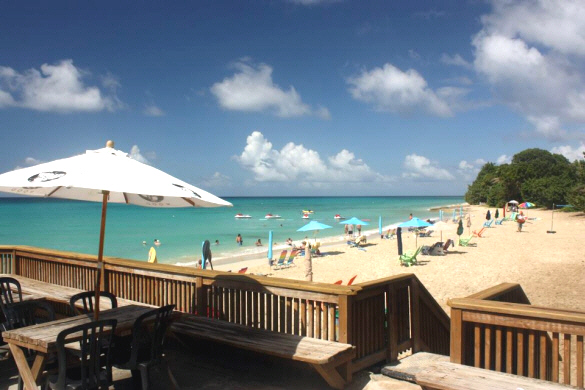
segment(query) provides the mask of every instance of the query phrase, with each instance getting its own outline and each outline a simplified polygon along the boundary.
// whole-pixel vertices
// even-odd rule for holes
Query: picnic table
[[[20,374],[27,389],[36,389],[38,381],[44,369],[48,356],[56,351],[56,342],[58,334],[65,329],[93,321],[93,314],[85,314],[77,316],[64,318],[54,321],[22,328],[2,332],[2,337],[9,345],[10,350],[14,358]],[[141,315],[153,309],[143,305],[127,305],[100,312],[100,320],[117,319],[116,335],[124,335],[129,333],[136,319]],[[25,353],[25,349],[37,351],[32,367],[28,364]]]

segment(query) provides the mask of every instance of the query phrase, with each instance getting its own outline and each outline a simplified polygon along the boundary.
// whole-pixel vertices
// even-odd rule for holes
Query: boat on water
[[[304,219],[309,219],[310,217],[311,216],[307,213],[304,213],[302,217]]]
[[[240,219],[247,219],[251,218],[251,216],[246,214],[239,213],[235,215],[235,218]]]
[[[265,215],[265,219],[270,219],[281,218],[281,216],[279,215],[274,215],[270,213],[269,213]]]
[[[346,218],[341,216],[340,214],[337,214],[333,217],[336,219],[346,219]]]
[[[302,210],[302,213],[305,214],[311,214],[315,212],[312,210]]]

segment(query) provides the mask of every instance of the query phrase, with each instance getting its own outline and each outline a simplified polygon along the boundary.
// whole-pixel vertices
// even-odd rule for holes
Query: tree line
[[[473,204],[485,203],[491,207],[501,207],[512,199],[522,202],[528,201],[534,203],[538,206],[550,209],[555,205],[571,205],[574,210],[585,211],[585,160],[576,160],[572,162],[560,154],[555,154],[545,150],[533,148],[515,154],[509,164],[496,165],[489,162],[482,167],[475,180],[468,188],[465,197],[466,202]]]

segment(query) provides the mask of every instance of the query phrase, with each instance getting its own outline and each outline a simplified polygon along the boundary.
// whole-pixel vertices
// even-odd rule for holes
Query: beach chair
[[[517,214],[517,212],[512,212],[508,217],[504,217],[503,220],[510,221],[515,221]]]
[[[274,269],[279,269],[292,267],[295,266],[294,262],[294,258],[298,255],[299,251],[295,250],[293,250],[290,255],[289,258],[279,267]]]
[[[443,248],[443,252],[449,251],[448,250],[449,246],[453,246],[454,248],[454,241],[452,239],[448,239],[445,243],[442,248]]]
[[[422,248],[422,246],[421,246],[414,251],[407,251],[401,255],[400,254],[399,260],[401,265],[405,266],[409,266],[414,265],[417,263],[417,257],[420,252],[421,252]]]
[[[491,220],[484,222],[483,226],[486,228],[490,228],[494,220],[492,218]]]
[[[427,230],[429,231],[419,231],[418,234],[419,237],[430,237],[433,231],[431,230]]]
[[[315,244],[311,246],[311,253],[316,256],[321,256],[321,253],[319,249],[321,244],[320,242],[316,242]]]
[[[484,227],[478,232],[474,230],[473,232],[473,236],[481,238],[483,238],[483,234],[486,228],[487,227]]]
[[[340,285],[342,284],[342,280],[339,280],[337,281],[333,284]]]
[[[286,259],[287,251],[288,250],[283,250],[281,253],[279,258],[276,263],[272,264],[272,267],[275,268],[281,268],[284,263]]]
[[[352,284],[356,278],[358,276],[356,275],[354,276],[349,280],[347,284],[348,286],[351,285],[352,285]]]
[[[459,241],[459,245],[462,246],[466,247],[470,245],[470,242],[474,236],[472,235],[466,238],[460,238]]]
[[[245,274],[247,272],[248,268],[249,267],[243,267],[245,268],[241,268],[238,272],[238,273]]]
[[[503,223],[504,218],[502,218],[500,219],[495,221],[495,224],[498,225],[502,225],[502,221]]]

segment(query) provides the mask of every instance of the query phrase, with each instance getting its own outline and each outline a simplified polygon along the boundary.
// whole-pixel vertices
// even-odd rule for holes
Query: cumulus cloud
[[[231,185],[231,179],[230,177],[219,172],[214,172],[214,174],[209,177],[204,178],[201,183],[203,187],[215,188],[224,187]]]
[[[582,70],[585,63],[585,2],[557,0],[527,0],[514,2],[492,0],[492,13],[482,16],[483,29],[474,36],[472,41],[475,51],[474,67],[477,72],[486,78],[499,100],[525,116],[527,120],[535,126],[537,134],[550,140],[566,139],[572,135],[562,129],[567,122],[585,122],[585,81],[582,75]]]
[[[472,64],[463,58],[460,54],[456,54],[452,56],[449,55],[445,53],[443,53],[440,60],[443,63],[447,65],[458,66],[466,68],[472,68]]]
[[[313,114],[322,117],[326,108],[321,107],[314,112],[309,105],[303,102],[300,96],[292,85],[286,91],[272,81],[273,68],[266,64],[253,65],[245,61],[240,61],[234,65],[237,71],[234,75],[214,84],[211,88],[211,92],[217,99],[222,108],[230,110],[254,112],[269,111],[280,117],[291,117],[309,115]]]
[[[153,104],[146,106],[143,111],[144,115],[148,116],[157,117],[164,116],[165,112],[157,106]]]
[[[447,102],[440,97],[436,92],[429,88],[425,79],[415,69],[410,69],[405,72],[388,63],[381,68],[375,68],[369,71],[365,70],[359,75],[349,78],[347,81],[350,86],[349,90],[353,98],[371,104],[378,110],[401,114],[409,114],[417,112],[422,112],[441,117],[448,117],[453,115],[452,111]]]
[[[133,145],[130,151],[129,156],[133,159],[142,163],[149,164],[150,164],[149,160],[142,154],[141,153],[139,148],[137,145]]]
[[[413,153],[405,157],[404,164],[405,172],[403,173],[403,177],[418,179],[451,180],[455,180],[454,176],[445,169],[439,168],[437,164],[433,163],[427,158]]]
[[[512,160],[512,156],[502,155],[497,158],[496,163],[497,165],[510,164]]]
[[[465,160],[460,161],[457,171],[465,180],[472,180],[476,178],[478,173],[486,162],[484,159],[477,159],[471,163]]]
[[[267,140],[261,132],[255,131],[247,137],[245,148],[241,155],[236,158],[240,165],[254,173],[254,180],[261,182],[278,181],[285,182],[294,181],[317,185],[324,183],[341,183],[385,181],[389,179],[373,171],[363,160],[358,158],[351,152],[344,149],[335,155],[323,160],[317,151],[309,149],[300,144],[289,142],[280,150],[275,149],[271,142]]]
[[[580,145],[575,148],[569,145],[555,147],[551,149],[551,153],[560,154],[567,158],[568,160],[572,162],[576,160],[584,160],[585,144],[581,142]]]
[[[60,62],[54,65],[45,64],[41,65],[40,70],[30,69],[21,73],[9,67],[0,67],[0,108],[9,107],[18,107],[42,111],[62,112],[114,110],[120,108],[122,104],[115,95],[115,91],[111,92],[114,87],[112,78],[103,80],[104,84],[108,83],[107,88],[111,90],[109,95],[105,94],[96,86],[86,86],[83,81],[89,74],[74,66],[73,61],[69,59]]]

